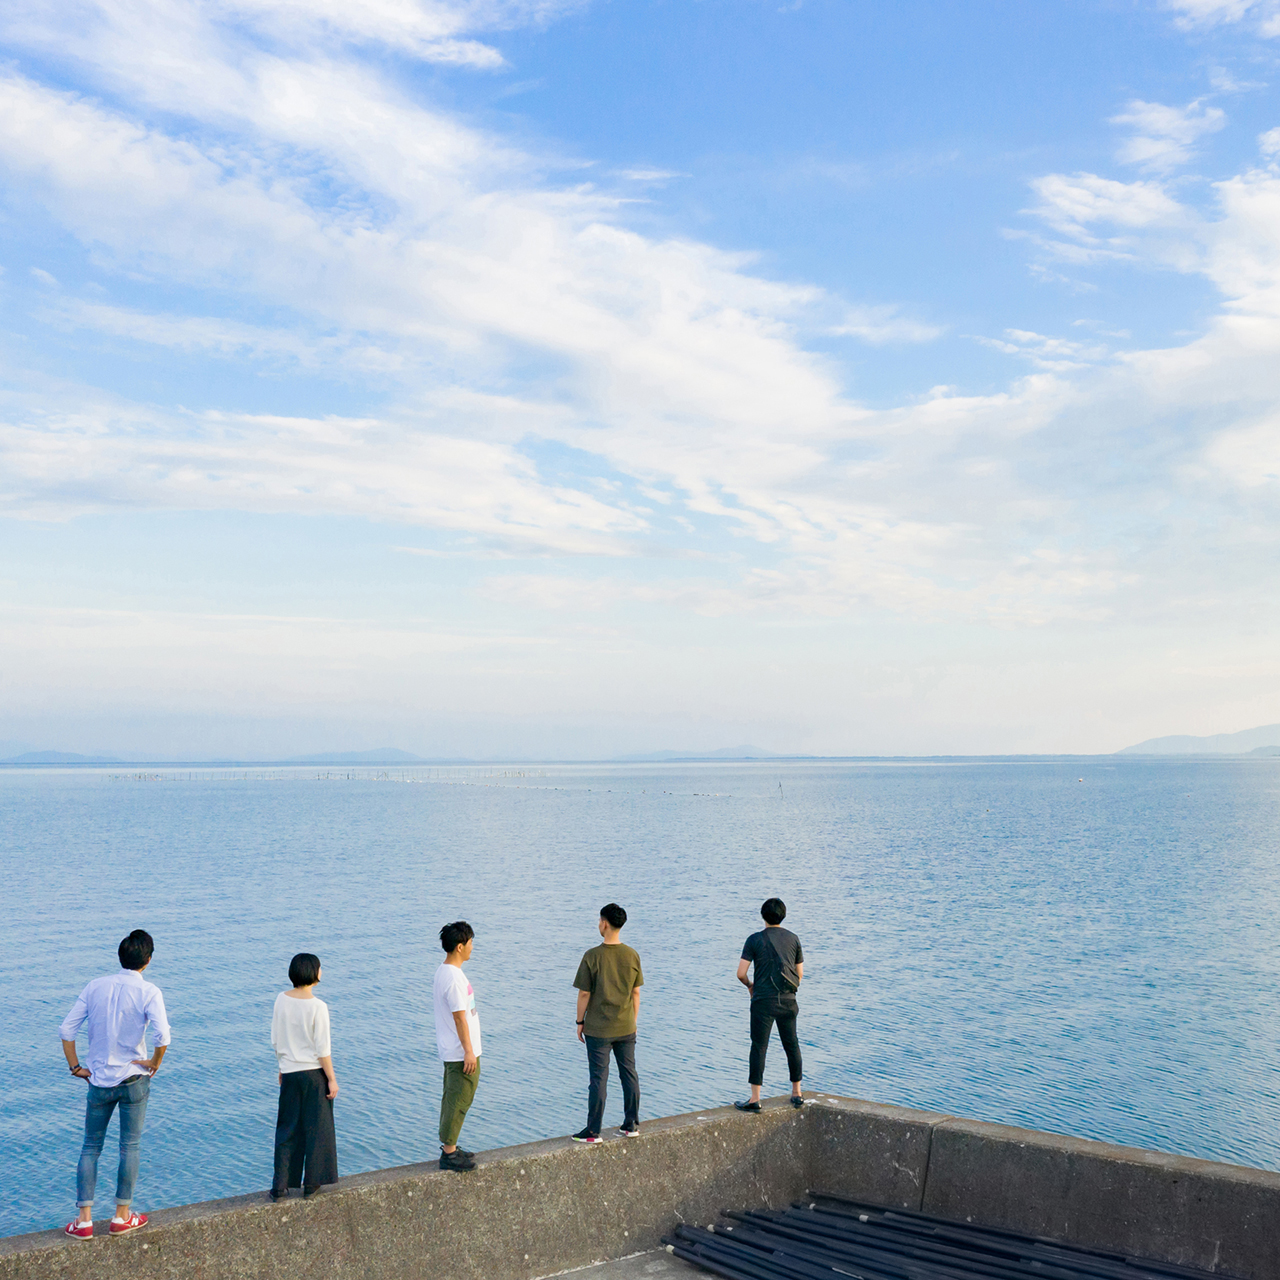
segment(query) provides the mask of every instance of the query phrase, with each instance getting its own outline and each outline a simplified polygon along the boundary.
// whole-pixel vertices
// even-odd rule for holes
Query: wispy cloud
[[[1167,7],[1177,14],[1179,24],[1187,28],[1206,27],[1250,21],[1261,36],[1268,38],[1280,35],[1280,9],[1275,0],[1167,0]]]
[[[1117,154],[1119,160],[1150,171],[1166,173],[1186,164],[1194,157],[1196,145],[1200,138],[1221,130],[1227,121],[1222,108],[1204,105],[1200,99],[1183,107],[1173,107],[1134,99],[1123,112],[1112,118],[1112,124],[1128,126],[1132,131],[1131,135],[1120,147]]]

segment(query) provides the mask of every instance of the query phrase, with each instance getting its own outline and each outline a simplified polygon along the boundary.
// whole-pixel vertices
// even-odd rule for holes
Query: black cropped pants
[[[802,1080],[802,1058],[797,1033],[798,1003],[794,996],[764,998],[752,1001],[750,1011],[751,1045],[749,1063],[749,1083],[754,1086],[762,1086],[767,1051],[772,1029],[776,1021],[780,1040],[787,1057],[790,1080],[793,1084]]]

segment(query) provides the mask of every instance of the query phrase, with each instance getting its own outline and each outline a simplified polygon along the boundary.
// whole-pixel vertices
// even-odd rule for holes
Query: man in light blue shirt
[[[91,981],[83,990],[60,1028],[63,1050],[72,1076],[89,1081],[84,1141],[77,1172],[78,1219],[68,1224],[65,1233],[77,1239],[93,1238],[92,1211],[99,1158],[112,1112],[120,1107],[120,1154],[117,1178],[116,1213],[110,1224],[111,1235],[120,1235],[146,1225],[147,1215],[131,1212],[131,1204],[139,1167],[139,1149],[151,1079],[158,1070],[172,1036],[160,990],[141,976],[153,957],[153,938],[143,930],[135,930],[119,944],[120,972]],[[83,1064],[78,1056],[76,1036],[87,1027],[88,1049]],[[154,1035],[155,1050],[147,1057],[146,1032],[149,1025]]]

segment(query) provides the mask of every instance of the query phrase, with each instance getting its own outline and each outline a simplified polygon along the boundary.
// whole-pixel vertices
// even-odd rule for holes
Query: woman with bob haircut
[[[308,952],[294,955],[288,970],[293,989],[278,994],[273,1011],[271,1041],[278,1063],[280,1092],[275,1137],[272,1201],[286,1196],[289,1189],[302,1186],[304,1199],[338,1178],[333,1102],[339,1090],[331,1059],[330,1024],[328,1006],[313,993],[322,976],[320,958]]]

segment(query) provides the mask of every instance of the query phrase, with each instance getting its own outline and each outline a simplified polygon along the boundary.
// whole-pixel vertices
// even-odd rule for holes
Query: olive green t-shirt
[[[622,943],[607,945],[603,943],[585,952],[573,983],[576,989],[591,993],[585,1014],[584,1034],[598,1038],[615,1039],[635,1034],[637,1026],[632,991],[644,983],[639,954],[635,950]]]

